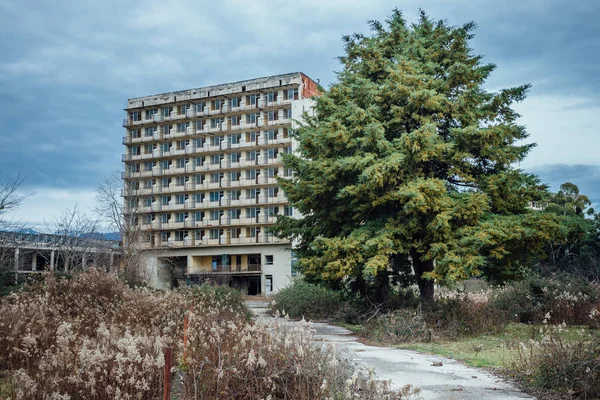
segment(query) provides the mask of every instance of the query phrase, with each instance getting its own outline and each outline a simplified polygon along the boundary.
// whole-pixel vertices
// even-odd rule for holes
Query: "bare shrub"
[[[565,392],[578,398],[591,399],[600,398],[600,336],[596,333],[588,333],[584,330],[580,330],[578,340],[565,340],[562,333],[566,326],[565,324],[555,325],[547,325],[551,317],[548,313],[541,332],[541,340],[532,340],[526,343],[520,343],[518,359],[512,364],[512,369],[519,378],[524,379],[537,386],[549,389],[555,392]],[[590,317],[595,318],[595,314]]]
[[[166,347],[173,349],[175,382],[180,383],[177,395],[178,399],[223,398],[250,399],[262,398],[299,399],[331,398],[342,399],[370,399],[403,398],[414,392],[410,386],[397,393],[390,391],[385,383],[376,381],[372,371],[356,369],[331,348],[315,346],[311,341],[312,332],[308,323],[286,329],[249,323],[245,308],[232,290],[208,286],[199,288],[164,292],[130,288],[114,277],[94,270],[74,274],[72,279],[61,279],[51,276],[45,282],[6,297],[0,303],[0,363],[0,371],[4,376],[4,391],[10,399],[158,399],[162,397],[164,359],[163,352]],[[189,321],[184,333],[184,316]]]

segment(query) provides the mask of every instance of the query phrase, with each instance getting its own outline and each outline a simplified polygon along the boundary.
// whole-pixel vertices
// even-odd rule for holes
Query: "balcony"
[[[157,113],[153,115],[153,118],[154,122],[159,123],[164,121],[164,115],[161,113]]]
[[[205,269],[200,271],[199,274],[249,274],[260,274],[262,270],[260,264],[252,264],[250,265],[239,266],[233,265],[225,265],[217,266],[209,270]],[[234,239],[227,240],[228,243],[219,243],[219,239],[211,239],[203,238],[202,240],[204,244],[211,243],[216,240],[217,244],[240,244],[238,243],[234,243],[232,242]]]
[[[197,114],[195,105],[193,106],[187,110],[186,113],[186,117],[189,118],[195,118]]]
[[[128,127],[132,125],[132,120],[130,119],[123,119],[123,127]]]
[[[162,132],[157,130],[153,132],[153,139],[156,140],[162,140],[164,138]]]
[[[170,115],[170,117],[172,121],[175,120],[185,119],[186,118],[186,114],[185,113],[181,114],[182,113],[177,113],[176,111],[172,111]]]

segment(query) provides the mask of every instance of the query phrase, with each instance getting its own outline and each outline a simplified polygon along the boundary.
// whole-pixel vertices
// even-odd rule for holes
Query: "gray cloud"
[[[491,88],[534,82],[532,94],[542,100],[527,109],[527,122],[535,131],[533,137],[540,145],[533,153],[537,158],[533,164],[567,162],[544,141],[564,133],[544,127],[543,96],[559,96],[578,99],[568,103],[569,107],[588,108],[590,115],[598,105],[598,76],[600,4],[596,2],[532,1],[452,1],[406,1],[401,4],[390,0],[355,1],[337,0],[306,0],[302,2],[229,0],[224,2],[190,0],[104,1],[47,2],[40,0],[5,0],[0,2],[0,34],[3,38],[0,71],[0,171],[19,171],[28,176],[28,185],[76,189],[94,187],[102,176],[120,168],[123,108],[126,98],[300,70],[327,85],[335,79],[336,57],[342,54],[341,36],[354,32],[367,32],[367,19],[383,20],[396,5],[405,11],[407,19],[414,20],[421,6],[434,18],[447,18],[451,24],[457,25],[473,20],[479,25],[473,44],[476,52],[486,55],[484,61],[497,63],[498,67],[489,84]],[[593,138],[597,128],[575,124],[575,128]],[[600,145],[597,139],[591,139],[586,148]]]

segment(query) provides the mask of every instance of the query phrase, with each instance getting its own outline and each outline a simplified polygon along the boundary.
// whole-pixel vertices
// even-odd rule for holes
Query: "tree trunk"
[[[423,274],[434,270],[434,264],[433,260],[422,260],[423,254],[418,252],[414,249],[411,249],[410,253],[417,283],[419,288],[421,299],[424,302],[429,302],[434,300],[434,281],[423,277]]]

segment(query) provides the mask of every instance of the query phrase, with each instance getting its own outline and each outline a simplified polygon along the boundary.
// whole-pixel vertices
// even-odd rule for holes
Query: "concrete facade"
[[[275,292],[288,284],[291,274],[291,244],[267,231],[275,222],[278,214],[294,215],[294,211],[279,186],[277,179],[291,178],[291,172],[283,167],[282,154],[294,151],[295,145],[290,135],[294,120],[301,119],[304,111],[311,112],[312,106],[311,97],[318,94],[316,83],[302,73],[292,73],[257,79],[129,99],[126,108],[127,115],[123,122],[126,132],[123,142],[127,149],[122,158],[125,164],[124,179],[125,212],[136,215],[138,228],[144,233],[141,247],[160,255],[155,263],[150,261],[156,271],[161,271],[161,263],[173,262],[185,269],[186,280],[227,279],[248,294]],[[157,276],[155,286],[162,286]]]

